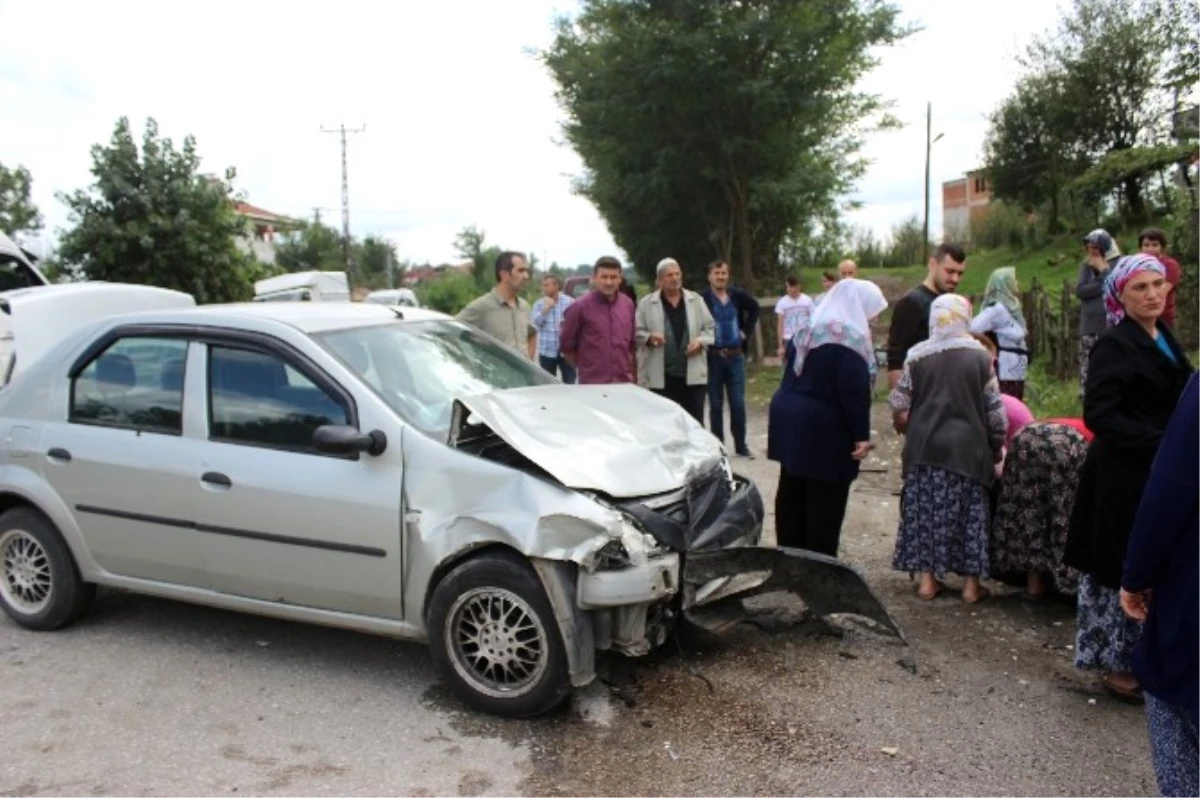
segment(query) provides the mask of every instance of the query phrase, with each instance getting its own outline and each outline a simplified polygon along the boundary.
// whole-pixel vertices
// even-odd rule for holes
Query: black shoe
[[[747,449],[746,450],[738,451],[736,452],[736,456],[747,459],[756,459],[753,453]]]

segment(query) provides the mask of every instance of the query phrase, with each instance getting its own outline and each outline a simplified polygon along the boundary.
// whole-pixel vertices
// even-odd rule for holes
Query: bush
[[[985,215],[970,221],[970,238],[971,246],[976,249],[995,249],[1007,247],[1015,251],[1021,251],[1037,247],[1042,242],[1036,215],[1000,201],[990,203]]]
[[[472,276],[457,272],[447,272],[439,278],[420,284],[415,291],[422,306],[452,315],[456,314],[467,304],[481,294]]]

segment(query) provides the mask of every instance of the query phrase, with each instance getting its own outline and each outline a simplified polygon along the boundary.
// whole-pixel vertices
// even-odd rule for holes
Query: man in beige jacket
[[[708,379],[706,349],[715,342],[715,322],[702,297],[698,293],[682,288],[682,270],[673,258],[664,258],[657,266],[657,290],[643,298],[637,307],[636,324],[639,368],[638,381],[640,385],[677,403],[703,425],[704,403]]]

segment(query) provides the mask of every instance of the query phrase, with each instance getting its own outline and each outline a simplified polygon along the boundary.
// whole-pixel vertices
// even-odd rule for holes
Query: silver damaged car
[[[123,314],[88,323],[23,362],[20,342],[35,340],[36,319],[20,318],[28,334],[15,340],[21,373],[0,390],[0,602],[14,622],[33,630],[59,629],[82,615],[99,585],[230,609],[428,642],[439,673],[471,708],[506,716],[545,713],[593,678],[596,650],[639,656],[661,644],[683,617],[712,630],[737,620],[742,597],[767,590],[793,590],[816,614],[855,613],[897,638],[900,631],[855,570],[817,554],[759,547],[764,511],[754,484],[732,472],[719,442],[677,406],[636,386],[567,386],[473,328],[431,311],[369,304],[260,303],[159,309]]]

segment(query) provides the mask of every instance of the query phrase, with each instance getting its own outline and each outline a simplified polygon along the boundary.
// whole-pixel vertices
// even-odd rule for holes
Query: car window
[[[129,337],[117,340],[88,364],[72,381],[70,421],[171,434],[181,434],[184,379],[188,341],[180,339],[164,339],[148,337]]]
[[[350,415],[343,403],[292,365],[276,355],[258,351],[213,345],[209,349],[208,377],[210,438],[226,442],[282,448],[300,451],[313,451],[312,440],[315,429],[324,425],[350,423]]]
[[[555,379],[521,354],[456,321],[397,322],[321,333],[314,336],[352,369],[403,418],[424,432],[439,436],[448,430],[453,403],[456,398],[515,388],[556,383]]]

